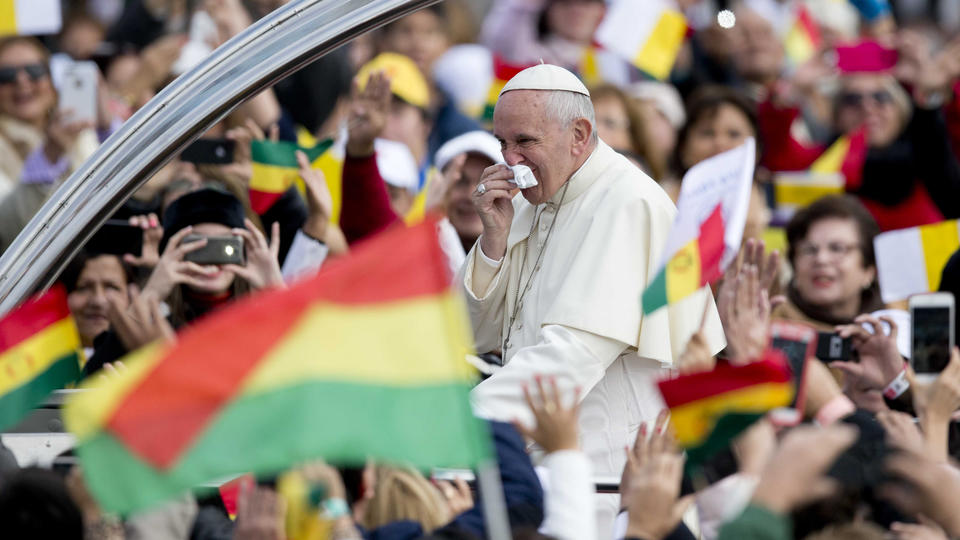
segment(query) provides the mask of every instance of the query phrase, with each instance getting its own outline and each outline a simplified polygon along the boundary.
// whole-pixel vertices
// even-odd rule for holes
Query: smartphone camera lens
[[[224,251],[227,256],[232,256],[234,253],[234,247],[229,245],[228,245],[224,247]]]

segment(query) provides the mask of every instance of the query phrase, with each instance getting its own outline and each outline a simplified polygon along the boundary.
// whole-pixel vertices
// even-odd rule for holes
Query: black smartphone
[[[231,164],[234,160],[235,141],[224,139],[197,139],[182,151],[180,160],[197,164]]]
[[[817,338],[816,357],[823,362],[827,363],[835,361],[846,361],[851,359],[852,341],[850,338],[842,338],[838,333],[822,332],[818,332]]]
[[[228,264],[245,265],[243,238],[238,236],[207,236],[192,234],[184,238],[182,242],[184,244],[206,239],[206,245],[184,255],[184,260],[203,265],[221,265]]]
[[[139,227],[133,226],[124,220],[107,220],[86,244],[87,251],[93,254],[107,254],[120,256],[130,254],[137,256],[141,255],[143,243],[143,230]]]

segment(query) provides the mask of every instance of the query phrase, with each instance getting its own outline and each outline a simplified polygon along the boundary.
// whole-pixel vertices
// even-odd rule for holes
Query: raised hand
[[[534,441],[548,453],[564,450],[576,450],[579,446],[578,439],[579,389],[576,389],[572,404],[568,406],[564,405],[555,377],[549,377],[549,391],[545,388],[543,377],[537,376],[535,380],[537,391],[536,396],[532,395],[528,387],[524,385],[523,390],[525,399],[534,416],[536,424],[533,428],[528,428],[518,421],[513,422],[518,431],[527,438]]]
[[[302,228],[307,235],[317,240],[324,241],[333,211],[333,200],[328,188],[322,171],[312,168],[306,154],[301,151],[297,151],[296,156],[299,168],[299,173],[306,187],[306,195],[308,210],[308,217]]]
[[[769,292],[775,281],[779,265],[779,254],[776,250],[764,257],[765,248],[763,242],[749,239],[745,244],[737,258],[728,268],[717,295],[717,304],[727,341],[727,354],[731,362],[738,364],[747,363],[760,357],[769,344],[769,329],[771,309],[781,298],[770,299]]]
[[[140,294],[136,285],[130,285],[129,293],[130,297],[130,304],[125,310],[117,298],[110,298],[109,302],[108,315],[112,328],[128,351],[132,351],[158,340],[173,342],[176,333],[159,308],[160,301],[153,296]]]
[[[189,225],[172,235],[163,253],[157,263],[143,290],[144,295],[152,296],[159,301],[165,300],[175,286],[183,284],[200,288],[204,287],[204,282],[193,276],[215,274],[219,270],[214,266],[202,266],[190,261],[184,261],[184,256],[205,246],[207,242],[205,238],[189,243],[182,243],[183,239],[192,232],[193,228]]]
[[[270,243],[249,219],[245,219],[246,229],[232,229],[232,234],[243,237],[245,246],[246,262],[244,266],[229,264],[223,268],[243,278],[255,289],[262,289],[270,287],[280,287],[284,286],[282,274],[279,264],[279,250],[280,240],[279,223],[275,222],[272,227]]]
[[[351,101],[348,122],[348,139],[346,148],[348,156],[359,157],[371,156],[374,152],[374,141],[383,132],[390,109],[392,96],[390,86],[390,80],[383,71],[371,74],[362,92],[355,82],[351,94]]]
[[[134,266],[151,268],[155,267],[159,260],[159,245],[163,236],[163,229],[156,214],[152,213],[148,215],[134,216],[129,219],[129,225],[143,229],[143,237],[141,254],[138,256],[131,254],[125,254],[122,259],[127,263]]]

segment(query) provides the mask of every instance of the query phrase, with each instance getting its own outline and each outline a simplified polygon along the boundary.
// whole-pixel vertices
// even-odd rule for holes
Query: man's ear
[[[590,123],[586,118],[577,118],[573,124],[573,144],[572,151],[574,155],[579,156],[588,151],[593,132],[593,128]]]

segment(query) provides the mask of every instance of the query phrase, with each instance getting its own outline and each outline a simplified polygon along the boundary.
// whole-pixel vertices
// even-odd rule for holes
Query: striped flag
[[[729,445],[731,440],[770,410],[791,405],[795,391],[790,369],[783,355],[777,351],[769,351],[763,360],[740,366],[734,366],[725,362],[719,362],[713,371],[688,374],[658,382],[658,387],[666,405],[670,410],[670,420],[678,443],[687,453],[687,469],[692,469]]]
[[[494,110],[500,94],[507,82],[522,71],[534,64],[514,64],[506,61],[498,55],[493,54],[493,82],[488,90],[487,98],[482,117],[482,121],[492,124]]]
[[[429,219],[414,227],[397,227],[376,237],[316,276],[287,289],[262,293],[245,299],[185,330],[174,345],[154,344],[127,356],[128,371],[73,397],[64,408],[65,424],[78,439],[78,451],[91,491],[106,510],[124,513],[164,500],[201,483],[233,474],[277,472],[301,461],[321,457],[333,462],[363,463],[369,458],[424,467],[469,467],[490,456],[490,443],[483,424],[472,415],[468,397],[474,373],[464,359],[472,342],[463,301],[450,288],[445,259],[437,240],[436,221]]]
[[[650,77],[660,80],[666,79],[670,74],[688,30],[686,19],[673,2],[669,0],[617,0],[609,5],[606,15],[596,33],[596,41],[605,49],[613,52],[626,59]]]
[[[339,218],[342,207],[342,174],[345,157],[345,143],[338,143],[334,141],[333,145],[317,159],[312,162],[312,167],[322,172],[333,203],[330,222],[335,224],[339,222]],[[304,148],[311,148],[322,142],[306,129],[300,125],[297,129],[297,144]],[[302,195],[306,196],[306,188],[302,179],[298,176],[295,183]]]
[[[251,142],[251,154],[253,173],[250,181],[249,194],[251,207],[256,213],[261,214],[271,207],[281,195],[294,185],[299,176],[299,166],[296,159],[296,151],[299,150],[305,153],[312,164],[316,164],[317,160],[333,146],[333,139],[326,139],[309,148],[299,146],[295,143],[284,141],[255,140]]]
[[[795,172],[779,172],[774,177],[775,222],[786,223],[796,211],[827,195],[841,194],[846,191],[857,189],[861,184],[863,166],[865,162],[868,149],[865,130],[861,129],[850,134],[841,136],[813,162],[807,171]]]
[[[752,137],[739,147],[707,159],[691,168],[683,178],[678,204],[678,212],[668,237],[661,267],[642,294],[641,302],[644,314],[649,314],[666,305],[680,300],[721,276],[724,268],[736,255],[741,243],[749,201],[755,163],[755,144]]]
[[[879,284],[883,301],[887,303],[905,299],[914,294],[938,291],[943,269],[952,254],[960,248],[960,236],[957,219],[934,224],[891,231],[880,234],[874,238],[874,244]]]
[[[56,285],[46,292],[32,298],[0,319],[0,430],[14,425],[53,391],[75,381],[79,375],[83,354],[80,338],[67,304],[67,294],[62,285]]]
[[[59,0],[0,0],[0,36],[13,34],[22,35],[47,35],[59,33],[62,25],[61,5]]]
[[[821,47],[822,40],[819,28],[807,9],[805,5],[799,5],[793,21],[784,38],[784,47],[787,58],[791,65],[797,66],[811,59]]]

